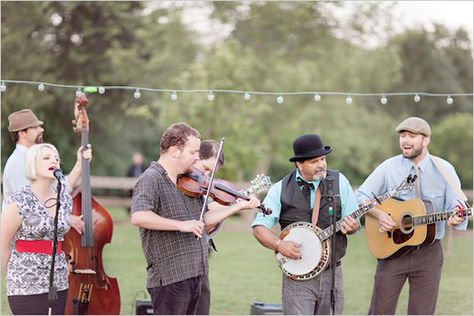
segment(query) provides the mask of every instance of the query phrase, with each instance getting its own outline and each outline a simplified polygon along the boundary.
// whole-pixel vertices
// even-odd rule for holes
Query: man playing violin
[[[221,230],[223,221],[229,217],[244,209],[252,209],[258,206],[259,202],[257,198],[252,195],[249,201],[238,199],[235,203],[229,206],[225,206],[215,202],[209,203],[209,210],[205,215],[206,222],[205,227],[209,246],[215,248],[213,240],[211,238],[217,234]],[[221,168],[224,164],[224,155],[223,150],[218,160],[217,157],[219,147],[219,143],[214,140],[205,140],[201,142],[199,154],[200,159],[193,166],[207,176],[211,175],[213,167],[217,159],[217,169]],[[210,289],[208,277],[206,277],[203,283],[201,295],[197,308],[197,315],[208,315],[210,312]]]
[[[208,248],[204,223],[199,221],[203,201],[201,196],[188,196],[178,190],[177,183],[178,175],[190,173],[194,164],[199,160],[200,138],[200,133],[186,123],[179,122],[172,125],[165,130],[160,141],[160,157],[158,161],[152,163],[139,179],[135,187],[132,203],[131,223],[140,227],[140,235],[147,265],[147,288],[151,296],[155,314],[197,314],[197,305],[208,277]],[[222,219],[208,211],[203,218],[210,225],[215,224]],[[257,201],[253,201],[252,207],[258,206]]]
[[[265,205],[271,208],[273,212],[270,216],[264,217],[259,213],[252,224],[254,237],[265,247],[278,252],[288,259],[301,260],[300,243],[282,240],[270,230],[279,222],[282,229],[295,222],[309,222],[323,229],[329,226],[331,218],[329,210],[334,203],[334,211],[338,220],[345,217],[340,232],[336,233],[335,298],[334,311],[332,312],[330,295],[331,291],[332,267],[329,267],[314,278],[307,280],[292,280],[283,273],[282,290],[282,302],[284,314],[303,314],[307,315],[332,314],[343,314],[343,279],[340,261],[345,254],[347,242],[346,235],[357,231],[360,226],[359,222],[347,216],[359,208],[349,182],[343,174],[337,171],[327,169],[326,157],[333,149],[329,146],[324,146],[319,136],[315,134],[307,134],[299,137],[294,141],[293,146],[295,155],[288,160],[295,163],[296,169],[271,187],[264,201]],[[329,183],[329,175],[333,178],[333,184]],[[328,188],[333,185],[333,192]]]

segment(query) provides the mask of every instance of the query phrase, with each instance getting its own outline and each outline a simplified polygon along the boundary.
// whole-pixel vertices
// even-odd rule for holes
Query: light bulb
[[[421,98],[417,93],[414,97],[414,101],[417,103],[420,102]]]
[[[387,100],[386,96],[382,96],[380,100],[381,104],[383,104],[383,105],[387,104]]]
[[[319,102],[321,100],[321,96],[320,95],[316,93],[314,96],[314,101]]]
[[[346,99],[346,103],[348,104],[352,104],[352,100],[351,96],[348,96]]]
[[[170,97],[172,101],[176,101],[178,99],[178,95],[177,95],[176,91],[173,91]]]
[[[251,99],[251,96],[248,92],[244,94],[244,100],[248,101],[249,100]]]
[[[208,99],[209,101],[213,101],[215,98],[215,97],[212,92],[211,90],[208,95]]]
[[[453,103],[454,101],[452,97],[450,96],[449,95],[446,101],[448,105],[454,104]]]
[[[45,88],[44,84],[40,83],[37,88],[39,92],[40,91],[44,91],[45,89]]]
[[[101,86],[101,87],[98,88],[98,93],[100,94],[104,94],[105,92],[105,88]]]
[[[135,89],[137,90],[134,92],[134,97],[135,99],[139,99],[141,97],[141,93],[140,93],[139,89]]]
[[[281,95],[277,97],[277,103],[282,104],[284,101],[283,95],[282,97]]]

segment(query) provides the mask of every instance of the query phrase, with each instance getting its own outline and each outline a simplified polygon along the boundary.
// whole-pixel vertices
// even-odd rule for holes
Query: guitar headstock
[[[403,192],[412,190],[415,184],[415,181],[417,177],[416,175],[411,175],[411,174],[403,180],[400,184],[389,191],[389,196],[393,196],[398,195]]]
[[[245,190],[247,195],[262,193],[268,191],[268,190],[272,185],[272,183],[270,177],[262,174],[258,174],[254,179],[250,181],[251,185],[247,190]]]

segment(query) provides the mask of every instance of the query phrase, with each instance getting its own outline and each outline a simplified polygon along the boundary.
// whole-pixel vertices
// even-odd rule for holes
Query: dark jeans
[[[201,295],[198,301],[196,313],[198,315],[209,315],[210,313],[210,295],[211,297],[210,290],[209,279],[207,275],[203,276],[203,280],[201,290]]]
[[[148,292],[150,293],[152,301],[153,309],[155,315],[195,315],[197,312],[197,307],[199,299],[201,295],[201,291],[203,280],[207,276],[199,276],[165,286],[160,286],[152,288],[148,288]]]
[[[395,314],[399,296],[402,288],[408,278],[409,290],[408,315],[433,315],[435,311],[443,261],[443,254],[440,241],[436,240],[433,245],[423,245],[419,249],[412,251],[401,257],[390,259],[378,259],[375,281],[369,313],[370,315]]]
[[[12,314],[17,315],[48,315],[49,307],[48,292],[43,294],[33,295],[22,295],[8,296],[8,300]],[[64,315],[65,308],[67,296],[67,290],[57,292],[59,298],[53,302],[52,309],[52,314],[57,315]]]

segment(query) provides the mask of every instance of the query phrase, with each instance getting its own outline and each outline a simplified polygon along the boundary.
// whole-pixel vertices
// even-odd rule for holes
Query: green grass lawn
[[[215,239],[218,251],[210,256],[210,279],[212,291],[211,314],[249,314],[251,304],[256,301],[268,303],[280,303],[281,275],[271,251],[261,246],[251,234],[250,228],[238,229],[241,218],[235,217],[227,221],[223,230]],[[104,248],[103,261],[107,274],[118,279],[121,293],[121,314],[134,314],[135,299],[142,299],[148,296],[145,286],[145,264],[137,229],[130,224],[125,209],[108,209],[115,221],[113,242]],[[473,273],[472,269],[473,255],[472,231],[453,237],[453,250],[451,256],[445,256],[443,271],[436,313],[448,315],[473,315]],[[350,236],[347,253],[343,260],[345,295],[345,307],[344,314],[367,314],[372,288],[376,261],[368,251],[363,233]],[[397,314],[406,314],[408,288],[405,287],[400,298]],[[6,303],[4,278],[2,276],[1,315],[8,315],[8,307]]]

